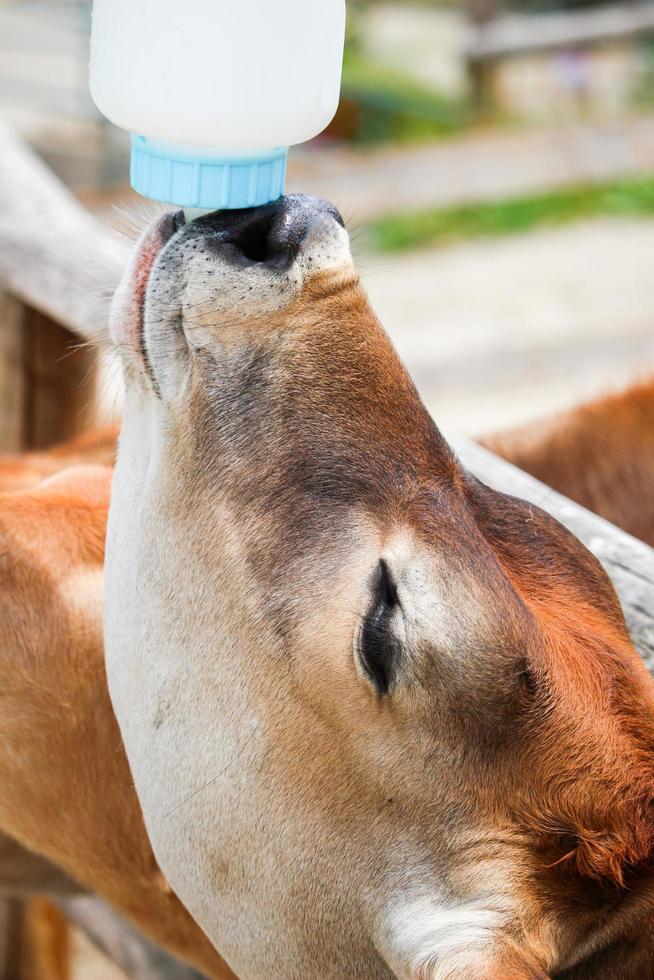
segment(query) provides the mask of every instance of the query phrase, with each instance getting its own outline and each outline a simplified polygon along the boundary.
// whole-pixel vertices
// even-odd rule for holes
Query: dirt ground
[[[359,266],[372,303],[404,359],[434,417],[446,430],[472,435],[515,424],[560,409],[654,371],[654,221],[641,219],[600,219],[498,240],[487,240],[396,256],[359,256]]]

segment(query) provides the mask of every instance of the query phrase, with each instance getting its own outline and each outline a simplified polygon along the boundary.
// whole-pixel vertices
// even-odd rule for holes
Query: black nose
[[[190,235],[201,234],[206,238],[206,245],[218,251],[231,262],[240,265],[259,265],[278,270],[286,270],[292,263],[310,234],[320,235],[321,227],[327,236],[335,221],[344,227],[343,219],[335,207],[321,198],[303,195],[290,195],[270,204],[258,208],[216,212],[198,219],[188,226]]]

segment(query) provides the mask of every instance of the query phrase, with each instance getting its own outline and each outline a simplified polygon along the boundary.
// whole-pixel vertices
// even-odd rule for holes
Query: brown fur
[[[86,467],[73,470],[35,491],[2,497],[0,518],[10,560],[1,580],[5,609],[18,628],[12,656],[4,662],[15,678],[16,655],[33,666],[13,691],[14,712],[3,709],[0,716],[11,724],[2,733],[2,744],[8,748],[17,736],[16,720],[23,718],[23,749],[29,745],[29,767],[22,775],[20,792],[0,805],[3,826],[28,846],[44,854],[84,884],[103,893],[153,937],[208,971],[207,960],[213,960],[213,975],[221,976],[204,938],[172,896],[166,895],[145,837],[122,751],[107,754],[107,739],[120,746],[102,678],[98,622],[99,606],[92,603],[81,615],[91,619],[90,645],[71,650],[70,637],[79,632],[59,596],[54,598],[47,584],[73,570],[97,570],[101,563],[109,473],[99,468]],[[628,736],[616,726],[613,745],[608,731],[599,745],[588,744],[585,760],[575,759],[575,781],[571,787],[564,772],[541,773],[556,798],[549,812],[532,812],[529,799],[515,802],[524,826],[541,837],[545,866],[543,888],[551,895],[553,879],[567,901],[576,891],[580,914],[591,894],[583,881],[597,878],[600,894],[612,881],[617,888],[631,883],[652,851],[652,734],[644,732],[638,685],[626,679],[616,685]],[[538,512],[528,542],[520,533],[522,503],[509,501],[500,523],[487,502],[489,492],[474,480],[467,491],[479,521],[511,579],[543,624],[548,622],[548,607],[569,605],[569,635],[561,636],[558,615],[551,625],[552,641],[533,667],[546,682],[547,674],[569,678],[568,693],[561,706],[561,726],[553,729],[553,738],[560,739],[568,717],[579,723],[578,687],[587,683],[587,657],[592,655],[608,679],[620,678],[624,655],[638,675],[639,666],[627,641],[612,591],[596,564],[550,519]],[[600,953],[593,958],[597,972],[589,973],[587,965],[565,972],[564,977],[634,977],[626,962],[651,963],[654,955],[642,948],[643,940],[625,939],[628,956],[623,958],[621,942],[610,946],[605,957],[620,964],[621,973],[611,973]],[[598,602],[606,608],[606,626],[586,604],[583,595],[560,590],[561,562],[577,563],[583,558],[583,574],[596,580]],[[63,644],[45,644],[33,618],[12,615],[7,586],[20,579],[30,607],[41,606],[42,626],[50,636],[52,622],[61,622]],[[36,470],[42,473],[71,457],[63,446],[53,454],[36,454]],[[82,762],[82,778],[70,783],[68,759]],[[3,784],[16,786],[16,775],[0,757]],[[62,730],[58,729],[66,713],[73,704],[81,717]],[[605,652],[598,660],[598,628],[606,633]],[[29,650],[48,650],[48,657],[32,661]],[[630,754],[642,743],[642,762],[635,765]],[[579,764],[587,773],[587,788],[579,785]],[[34,727],[42,729],[38,741],[24,736]],[[579,876],[577,886],[565,870],[574,865]],[[31,778],[36,770],[48,774],[47,782]],[[599,693],[605,684],[597,674],[593,685]],[[78,804],[70,810],[70,789],[74,789]],[[58,814],[57,819],[43,822],[43,812]],[[90,726],[91,735],[81,741],[79,734]],[[613,823],[598,830],[608,814]],[[595,726],[586,718],[586,729],[590,734]],[[79,746],[88,746],[80,761]],[[509,976],[503,966],[497,978]],[[516,969],[515,977],[531,975]],[[29,544],[39,541],[37,554]]]
[[[539,772],[542,783],[536,799],[551,802],[551,808],[533,810],[533,797],[522,802],[524,820],[544,841],[559,842],[564,851],[556,862],[574,866],[580,876],[623,887],[629,874],[651,858],[654,841],[654,720],[650,678],[630,642],[610,584],[594,559],[551,519],[533,507],[529,538],[524,539],[524,503],[507,500],[501,524],[484,504],[490,492],[477,483],[477,507],[480,520],[514,586],[538,621],[542,640],[526,654],[540,692],[538,713],[530,714],[529,723],[538,726],[545,717],[551,733],[544,741],[545,758],[522,760],[531,771]],[[554,749],[563,740],[570,740],[569,771],[561,767],[562,757]],[[549,742],[554,770],[547,768]]]
[[[104,896],[149,937],[213,977],[233,976],[163,881],[150,848],[106,688],[102,659],[101,586],[104,539],[111,473],[106,467],[88,466],[68,469],[35,489],[0,495],[0,618],[4,627],[0,660],[0,829],[29,849],[43,855],[84,886]],[[40,454],[25,465],[41,473],[71,458],[64,447],[51,454]],[[95,448],[108,440],[88,440]],[[79,442],[70,451],[81,452]]]
[[[34,666],[14,692],[21,711],[1,712],[0,717],[13,719],[1,742],[8,747],[17,736],[16,719],[22,716],[29,732],[52,720],[38,741],[22,738],[30,747],[30,763],[7,814],[7,801],[2,801],[3,825],[29,846],[48,856],[79,880],[109,897],[161,942],[161,905],[168,906],[167,944],[188,955],[189,944],[194,947],[195,962],[207,969],[194,946],[206,943],[171,896],[164,895],[144,833],[121,749],[107,760],[107,725],[117,748],[119,741],[101,677],[99,633],[92,627],[89,645],[75,652],[68,642],[78,631],[48,584],[71,570],[100,568],[109,473],[86,468],[75,470],[39,490],[5,497],[0,512],[11,559],[3,581],[5,588],[20,576],[34,604],[48,611],[42,622],[50,635],[53,621],[63,623],[64,653],[51,647],[42,662],[32,661],[28,650],[49,648],[34,631],[35,622],[13,615],[21,658]],[[576,891],[580,909],[590,900],[586,879],[597,879],[600,893],[611,881],[620,888],[648,858],[652,847],[652,738],[641,729],[647,704],[639,705],[639,685],[626,679],[616,682],[626,733],[617,725],[595,746],[596,729],[591,718],[584,721],[590,737],[585,759],[574,758],[574,783],[568,783],[565,771],[548,773],[541,760],[522,759],[521,765],[537,765],[552,801],[549,811],[532,812],[529,799],[515,802],[523,825],[542,839],[544,866],[543,889],[551,894],[553,879],[567,899]],[[591,558],[552,520],[536,511],[528,541],[521,532],[523,503],[508,501],[500,522],[486,489],[475,481],[463,485],[479,524],[512,581],[550,636],[532,665],[546,689],[563,695],[551,737],[559,740],[567,732],[577,746],[580,730],[569,731],[569,718],[580,724],[579,689],[587,685],[587,656],[601,669],[591,685],[601,700],[605,678],[620,678],[625,657],[638,676],[639,666],[628,643],[611,588]],[[79,758],[80,743],[90,746],[82,760],[84,790],[75,779],[78,817],[69,825],[70,808],[60,809],[72,790],[66,759]],[[566,564],[583,578],[584,587],[578,595],[560,587],[561,567]],[[598,603],[605,608],[605,624],[583,599],[589,576],[596,581]],[[374,447],[381,439],[391,449],[394,423],[387,416],[385,434],[379,427],[368,443]],[[58,729],[67,714],[63,702],[82,713],[72,732]],[[560,613],[553,620],[547,609],[569,607],[567,636],[560,633]],[[69,833],[61,834],[57,821],[43,823],[41,813],[59,811]],[[410,455],[421,467],[427,463],[416,445]],[[634,765],[632,753],[643,744],[643,761]],[[4,768],[1,776],[15,785],[17,774]],[[47,784],[32,779],[35,771],[48,772]],[[83,743],[78,732],[90,724],[93,730]],[[579,786],[579,768],[586,771],[588,787]],[[566,870],[574,865],[579,876],[577,885]],[[93,621],[99,614],[98,606],[84,611]],[[380,468],[393,458],[380,450]],[[379,484],[372,480],[364,492],[374,494]],[[39,469],[57,465],[51,460],[41,459]],[[393,471],[400,475],[404,465],[397,461]],[[634,717],[635,729],[629,736],[629,718]],[[605,633],[604,654],[597,638]],[[15,655],[7,664],[15,675]],[[146,889],[139,902],[134,900],[139,889]],[[174,934],[182,924],[183,941]],[[62,762],[61,776],[52,760]],[[62,674],[61,660],[71,666]],[[330,485],[320,480],[323,494]],[[39,541],[37,554],[29,544]],[[55,458],[69,457],[60,449]],[[146,869],[134,876],[134,866]],[[341,296],[340,315],[346,313]],[[98,826],[98,810],[105,811]],[[515,977],[529,975],[516,969]]]
[[[628,980],[653,973],[654,953],[651,944],[654,831],[654,688],[627,635],[617,598],[602,568],[573,537],[539,509],[489,490],[462,469],[425,410],[352,274],[311,277],[301,297],[281,315],[221,322],[218,354],[194,360],[188,390],[197,396],[166,424],[181,493],[165,494],[164,516],[179,555],[188,548],[192,570],[205,563],[198,605],[233,589],[237,628],[248,613],[238,601],[238,576],[211,591],[218,539],[216,486],[240,525],[239,555],[266,602],[256,630],[265,647],[266,685],[292,676],[292,696],[266,706],[279,722],[267,762],[269,779],[279,777],[280,799],[322,814],[321,849],[337,843],[348,864],[325,862],[357,872],[352,828],[381,835],[410,827],[446,870],[455,894],[475,893],[478,864],[460,858],[467,848],[486,847],[500,870],[495,880],[515,899],[519,913],[505,925],[476,976],[511,980],[545,978],[547,962],[560,964],[559,976],[583,980],[590,962],[618,965]],[[61,588],[67,573],[101,568],[102,522],[92,517],[98,478],[84,475],[76,492],[65,482],[5,500],[9,561],[6,585],[16,581],[33,606],[6,599],[18,639],[18,675],[6,672],[13,717],[6,712],[1,741],[15,750],[0,760],[0,779],[16,788],[15,801],[0,801],[0,815],[8,830],[67,869],[111,898],[145,926],[133,907],[135,867],[145,886],[150,911],[156,873],[126,772],[125,760],[100,676],[99,608],[85,620],[84,587]],[[355,673],[351,652],[340,658],[345,613],[325,628],[327,603],[353,596],[347,534],[337,530],[355,512],[383,531],[399,527],[411,540],[411,559],[427,578],[449,582],[447,631],[458,631],[454,665],[430,634],[404,657],[408,683],[391,699],[378,698]],[[145,383],[163,402],[181,335],[155,314],[160,347],[150,334]],[[443,966],[440,952],[402,976],[471,977],[464,947]],[[57,854],[42,813],[54,811],[73,787],[77,805],[56,812]],[[78,759],[81,743],[90,745],[74,782],[52,761]],[[171,621],[189,596],[183,584],[166,592]],[[362,746],[377,740],[374,773],[361,762]],[[298,902],[310,937],[314,912]],[[37,656],[63,636],[69,647]],[[381,819],[358,822],[362,805]],[[443,827],[444,813],[453,822],[451,841]],[[70,645],[70,636],[86,637],[89,646]],[[35,606],[47,610],[39,622],[31,614]],[[192,329],[205,326],[196,308]],[[297,656],[274,658],[291,648]]]
[[[649,544],[654,544],[654,380],[632,386],[623,392],[598,399],[552,418],[486,437],[479,441],[491,450],[560,492]]]
[[[57,473],[67,466],[95,464],[106,466],[112,466],[114,462],[118,435],[118,426],[109,426],[84,433],[64,443],[50,447],[46,450],[17,454],[0,454],[0,493],[34,488],[44,479]]]
[[[468,755],[475,757],[475,783],[467,783],[467,804],[501,823],[511,809],[510,829],[523,855],[515,876],[526,875],[525,953],[511,954],[497,976],[545,976],[540,965],[530,965],[545,909],[555,925],[558,949],[576,949],[591,931],[597,938],[614,916],[647,927],[652,902],[638,903],[651,884],[654,837],[654,685],[630,642],[616,595],[600,564],[568,532],[537,508],[489,490],[463,471],[430,418],[354,278],[313,276],[301,298],[278,319],[293,338],[280,343],[275,319],[248,324],[220,323],[219,353],[195,363],[188,413],[180,412],[168,432],[187,497],[177,493],[165,516],[171,525],[183,526],[195,561],[211,569],[215,531],[203,511],[203,495],[218,487],[241,525],[257,528],[251,539],[244,538],[248,567],[267,599],[266,616],[287,643],[307,609],[285,597],[298,594],[297,563],[314,551],[315,566],[329,582],[333,530],[353,506],[362,507],[378,528],[404,527],[427,548],[446,555],[452,575],[474,584],[475,597],[488,616],[487,632],[476,639],[491,663],[475,663],[459,690],[445,670],[437,685],[427,671],[443,668],[437,652],[410,664],[441,727],[465,730]],[[353,729],[361,734],[387,725],[387,765],[392,766],[392,705],[370,708],[353,692]],[[332,689],[344,690],[346,680],[330,685],[321,673],[312,684],[310,697],[333,726]],[[416,699],[402,725],[416,736],[420,705]],[[301,587],[318,604],[325,593],[307,577]],[[310,792],[307,763],[303,763],[297,795]],[[524,693],[510,683],[520,672],[528,676]],[[654,950],[638,954],[654,967]],[[289,753],[298,732],[288,732]],[[345,724],[337,736],[347,739],[349,728]],[[157,374],[156,347],[149,352]]]

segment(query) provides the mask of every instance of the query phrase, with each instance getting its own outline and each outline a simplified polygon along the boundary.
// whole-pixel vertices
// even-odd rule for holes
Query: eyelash
[[[382,697],[391,691],[400,651],[399,643],[392,633],[390,627],[390,621],[399,604],[396,586],[385,561],[381,560],[378,566],[374,588],[375,599],[374,604],[365,617],[359,640],[359,654],[362,667],[368,678]]]

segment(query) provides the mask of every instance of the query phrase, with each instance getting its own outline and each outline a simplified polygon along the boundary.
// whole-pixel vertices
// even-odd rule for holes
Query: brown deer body
[[[601,398],[545,420],[487,437],[482,441],[488,448],[560,492],[649,544],[654,544],[654,380],[634,385],[625,391]]]

